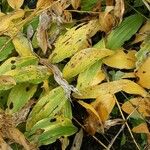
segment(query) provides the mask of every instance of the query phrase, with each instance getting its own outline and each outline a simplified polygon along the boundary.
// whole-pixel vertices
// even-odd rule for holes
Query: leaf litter
[[[131,16],[130,14],[131,6],[129,1],[126,2],[122,1],[108,0],[101,2],[95,1],[76,0],[38,0],[33,10],[22,0],[7,0],[7,3],[1,2],[3,8],[0,14],[0,77],[0,89],[1,93],[6,92],[9,96],[0,96],[0,116],[1,120],[0,127],[0,146],[4,149],[13,149],[14,142],[18,149],[22,146],[25,150],[37,149],[41,146],[53,143],[57,140],[62,140],[62,147],[67,147],[69,145],[69,139],[65,145],[67,137],[76,133],[77,128],[72,121],[74,114],[72,114],[72,109],[76,109],[75,101],[86,110],[86,117],[81,119],[84,123],[84,130],[95,138],[96,133],[105,135],[107,132],[120,124],[122,127],[111,142],[107,144],[109,149],[114,145],[114,142],[126,126],[137,149],[138,149],[150,143],[150,136],[147,119],[150,115],[149,102],[150,77],[149,64],[149,21],[143,17],[146,13],[142,14],[136,10],[136,7],[145,7],[149,12],[149,1],[145,1],[140,5],[136,4],[135,11]],[[81,130],[76,135],[71,149],[81,149],[85,134]],[[147,138],[144,143],[138,145],[132,133],[145,134]],[[105,148],[108,147],[98,139],[98,143]],[[129,128],[128,122],[134,125],[132,129]],[[118,97],[118,93],[124,95],[124,98]],[[37,18],[37,20],[32,22],[32,18]],[[124,114],[130,115],[125,119]],[[135,120],[140,120],[135,124]],[[19,126],[23,124],[23,129]],[[114,111],[118,110],[120,114]],[[125,140],[127,135],[124,134]]]

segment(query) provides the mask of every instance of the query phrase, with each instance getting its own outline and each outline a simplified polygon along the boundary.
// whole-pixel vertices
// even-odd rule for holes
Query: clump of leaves
[[[62,142],[62,150],[68,145],[66,141],[67,137],[76,133],[78,128],[73,124],[72,108],[76,100],[87,112],[84,122],[84,127],[85,131],[94,136],[96,132],[104,135],[110,127],[122,123],[122,127],[116,136],[112,140],[108,146],[100,142],[103,147],[110,149],[117,137],[126,125],[135,144],[138,149],[143,147],[136,142],[132,132],[145,134],[147,137],[146,144],[150,144],[150,136],[147,118],[150,118],[150,96],[148,92],[150,88],[150,68],[149,70],[150,59],[149,55],[150,49],[150,38],[149,29],[150,23],[138,11],[128,16],[130,3],[122,1],[108,0],[104,1],[66,0],[61,1],[49,0],[38,0],[34,9],[30,9],[25,0],[9,0],[1,2],[2,10],[0,13],[0,116],[1,120],[0,125],[0,145],[2,149],[14,149],[14,143],[18,149],[37,149],[41,146],[53,143],[58,139]],[[127,122],[129,118],[140,119],[141,121],[131,130]],[[75,138],[74,143],[79,143],[78,149],[83,144],[78,142],[78,139],[82,140],[84,134],[80,131]],[[114,120],[111,118],[116,108],[120,111],[121,119],[117,113]],[[148,7],[148,0],[137,7]],[[126,95],[120,100],[116,95],[117,93]],[[79,21],[76,16],[83,13],[89,13],[80,17]],[[98,40],[94,41],[95,36]],[[125,4],[127,8],[125,13]],[[125,118],[128,113],[129,117]],[[91,102],[87,102],[90,98]],[[133,35],[136,38],[132,39]]]

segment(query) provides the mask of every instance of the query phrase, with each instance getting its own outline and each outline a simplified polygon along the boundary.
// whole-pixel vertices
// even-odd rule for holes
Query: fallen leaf
[[[116,20],[114,16],[113,15],[106,12],[100,12],[99,16],[100,28],[101,30],[107,33],[109,33],[111,30],[116,24]]]
[[[89,104],[82,101],[78,101],[80,105],[81,105],[85,108],[86,108],[87,111],[89,115],[86,120],[85,119],[84,125],[86,129],[86,131],[92,135],[94,135],[96,131],[100,131],[100,132],[104,133],[104,129],[103,124],[100,117],[98,113],[94,108],[93,106]]]
[[[134,114],[130,116],[135,117],[137,118],[142,116],[145,117],[150,117],[150,99],[148,98],[136,97],[138,98],[133,98],[125,102],[122,106],[123,111],[127,113],[128,114],[129,114],[133,113]]]
[[[115,100],[114,96],[110,94],[106,94],[106,95],[99,96],[95,101],[90,104],[95,108],[95,109],[100,117],[102,122],[104,123],[109,117],[110,114],[115,105]]]
[[[37,35],[36,33],[38,44],[42,50],[44,54],[46,53],[48,46],[48,35],[47,30],[50,24],[51,18],[47,13],[47,11],[44,11],[39,17],[39,22],[37,30]]]
[[[149,131],[149,130],[146,123],[142,123],[132,129],[133,132],[138,133],[143,133],[150,134]]]

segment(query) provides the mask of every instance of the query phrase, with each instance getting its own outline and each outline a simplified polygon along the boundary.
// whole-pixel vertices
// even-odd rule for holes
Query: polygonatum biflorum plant
[[[123,0],[118,1],[108,0],[102,2],[95,0],[93,2],[82,0],[38,0],[30,10],[27,0],[1,0],[0,25],[0,145],[1,149],[21,149],[30,150],[37,149],[41,146],[53,143],[58,139],[62,141],[69,136],[76,133],[78,129],[73,123],[72,107],[74,107],[74,101],[77,101],[82,107],[86,109],[87,114],[84,123],[85,131],[89,134],[93,135],[97,132],[105,135],[106,130],[112,126],[113,122],[111,116],[114,108],[118,107],[121,113],[128,114],[130,118],[141,119],[141,121],[138,125],[133,127],[132,131],[136,133],[145,133],[147,137],[147,144],[150,144],[150,135],[147,124],[146,118],[150,117],[150,96],[148,92],[150,88],[150,56],[150,22],[139,13],[135,12],[129,15],[130,11],[127,9],[125,14],[125,4]],[[122,92],[127,95],[119,105],[119,100],[116,94]],[[122,125],[127,121],[122,114]],[[80,13],[88,13],[79,17]],[[135,142],[138,149],[141,147]],[[91,102],[87,102],[90,98]],[[77,14],[72,15],[73,12]]]

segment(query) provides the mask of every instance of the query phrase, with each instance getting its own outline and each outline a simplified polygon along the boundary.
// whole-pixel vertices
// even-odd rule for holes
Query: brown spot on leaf
[[[11,71],[12,70],[16,69],[16,65],[12,65],[11,67]]]
[[[11,60],[11,64],[14,64],[16,61],[15,60]]]
[[[14,108],[13,107],[13,103],[11,102],[9,106],[10,109]]]

